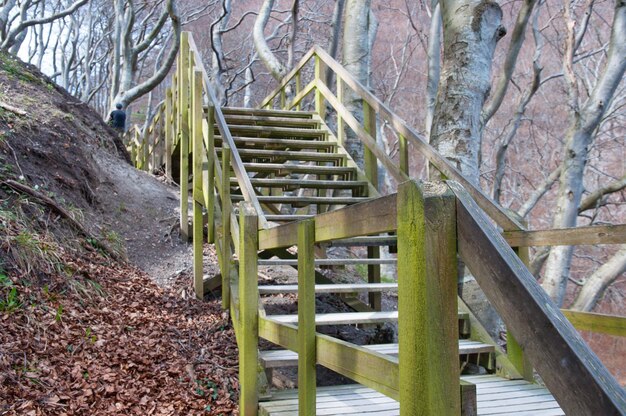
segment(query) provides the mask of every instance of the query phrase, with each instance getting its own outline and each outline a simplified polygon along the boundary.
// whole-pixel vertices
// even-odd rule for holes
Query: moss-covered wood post
[[[165,172],[167,180],[172,180],[172,151],[173,139],[172,135],[173,129],[172,116],[173,118],[172,93],[172,88],[167,88],[166,92],[165,107],[164,128],[165,138],[164,136],[165,144]]]
[[[209,101],[207,112],[207,133],[206,137],[207,141],[206,146],[208,155],[207,160],[207,181],[206,188],[209,190],[205,196],[207,207],[208,226],[207,227],[208,241],[212,243],[215,241],[215,179],[215,128],[215,110],[212,102]]]
[[[507,355],[511,363],[526,381],[534,382],[534,372],[533,367],[523,350],[521,345],[517,341],[511,331],[507,329]],[[518,256],[527,267],[530,263],[530,256],[529,247],[517,247],[515,250]],[[526,228],[528,223],[524,220],[518,218],[522,226]]]
[[[323,121],[325,118],[325,111],[326,109],[324,101],[324,97],[319,88],[315,88],[315,110]],[[324,82],[322,75],[323,69],[323,63],[320,57],[315,53],[315,79],[316,83],[320,83]]]
[[[192,121],[191,128],[193,147],[192,158],[193,156],[193,187],[192,191],[193,199],[193,229],[193,260],[194,290],[197,298],[202,299],[204,295],[203,275],[203,224],[202,213],[203,201],[202,178],[203,145],[202,120],[203,116],[202,99],[202,71],[197,70],[193,72],[191,94],[191,100],[192,108],[190,112]]]
[[[188,163],[189,151],[189,106],[188,102],[189,90],[189,53],[188,32],[181,32],[181,43],[179,55],[178,80],[178,115],[180,162],[180,173],[179,177],[180,185],[180,227],[181,237],[184,241],[189,239],[188,218],[188,179],[189,167]]]
[[[222,226],[222,240],[221,244],[222,258],[222,266],[221,270],[222,278],[222,305],[223,309],[228,310],[230,306],[230,272],[231,260],[230,256],[231,236],[231,218],[232,206],[230,194],[230,171],[231,149],[227,144],[223,143],[222,148],[222,167],[221,198],[222,204],[221,208],[222,216],[221,220]]]
[[[241,202],[239,206],[240,215],[239,234],[240,238],[239,263],[239,286],[238,284],[240,306],[239,321],[246,324],[240,327],[239,345],[240,416],[256,416],[258,409],[258,380],[257,376],[258,356],[258,257],[257,253],[258,247],[258,217],[251,203]]]
[[[316,345],[315,334],[316,330],[315,323],[315,255],[314,251],[315,235],[315,219],[302,221],[298,225],[298,332],[298,394],[299,398],[298,407],[300,416],[316,415]]]
[[[405,416],[423,415],[458,416],[461,409],[459,388],[457,281],[455,198],[443,183],[425,183],[420,185],[415,181],[407,181],[399,186],[397,203],[398,245],[398,288],[400,380],[400,415]]]
[[[405,136],[401,134],[398,134],[399,144],[399,154],[400,170],[408,176],[410,176],[409,169],[409,165],[408,144]]]
[[[378,162],[376,156],[366,147],[364,150],[364,167],[367,178],[377,190],[379,189],[378,172]],[[364,128],[375,140],[377,135],[376,126],[376,111],[365,101],[363,101]],[[381,278],[380,265],[368,265],[368,283],[381,283]],[[372,292],[368,294],[370,306],[375,310],[381,311],[381,292]],[[368,258],[380,258],[380,247],[376,246],[367,247]]]
[[[295,96],[297,96],[301,91],[301,72],[298,70],[295,75],[295,89],[296,87]],[[296,112],[301,110],[301,100],[296,104],[295,108]]]
[[[343,146],[345,139],[344,121],[339,112],[337,112],[337,138],[338,144]],[[343,99],[344,92],[343,90],[344,88],[342,79],[337,73],[336,80],[336,86],[337,98],[340,104],[344,104]]]

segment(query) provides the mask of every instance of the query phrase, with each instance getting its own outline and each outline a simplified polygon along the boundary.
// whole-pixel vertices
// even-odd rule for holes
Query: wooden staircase
[[[161,111],[147,131],[134,130],[130,139],[133,159],[142,170],[164,164],[166,176],[178,181],[181,189],[181,234],[192,239],[194,255],[194,290],[200,299],[207,291],[222,286],[222,306],[231,313],[239,350],[240,415],[419,415],[626,415],[626,394],[536,282],[523,263],[525,250],[539,239],[543,245],[572,244],[567,234],[526,230],[457,171],[406,124],[322,50],[314,47],[257,109],[219,107],[192,36],[185,32],[182,37],[177,70]],[[458,258],[464,262],[507,325],[507,352],[498,347],[457,294]],[[398,325],[398,342],[358,345],[326,334],[344,326],[373,327],[385,324]],[[409,179],[408,144],[448,181],[422,184]],[[618,232],[597,226],[576,234],[578,244],[626,243],[626,231],[618,227]],[[376,143],[376,119],[391,128],[398,139],[399,157],[394,161]],[[361,170],[342,146],[345,128],[349,128],[365,145],[365,163]],[[298,390],[272,391],[273,371],[298,366]],[[361,281],[337,283],[326,277],[323,267],[359,267],[367,272]],[[317,387],[316,366],[322,366],[358,383],[331,387]],[[221,274],[212,278],[203,274],[204,237],[216,247]],[[267,285],[258,272],[265,267],[296,271],[297,278],[280,285]],[[347,111],[340,98],[347,87],[363,99],[363,121]],[[263,305],[297,295],[297,314],[271,313]],[[398,191],[382,196],[378,182],[378,165],[385,166]],[[333,295],[341,299],[335,311],[317,311],[315,297]],[[381,265],[397,264],[397,276],[382,282]],[[383,308],[382,293],[397,293],[397,307]],[[327,250],[346,246],[353,255],[337,258]],[[593,329],[624,324],[594,319]],[[338,81],[334,89],[325,83],[327,69]],[[381,258],[381,246],[398,255]],[[535,383],[534,368],[547,386]],[[480,374],[459,374],[471,367]]]

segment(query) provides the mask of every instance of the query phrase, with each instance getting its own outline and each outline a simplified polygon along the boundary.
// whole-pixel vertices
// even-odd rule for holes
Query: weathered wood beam
[[[565,317],[569,320],[576,329],[581,330],[612,335],[617,336],[626,337],[626,317],[620,316],[586,312],[562,309],[561,311]]]
[[[589,348],[534,278],[463,187],[455,182],[448,182],[457,197],[458,250],[460,255],[497,311],[504,320],[556,399],[567,414],[620,415],[626,413],[626,394],[593,352]]]
[[[617,244],[622,244],[626,243],[626,224],[620,224],[616,225],[600,225],[584,226],[560,229],[517,231],[505,231],[503,235],[507,242],[514,247],[573,245]]]

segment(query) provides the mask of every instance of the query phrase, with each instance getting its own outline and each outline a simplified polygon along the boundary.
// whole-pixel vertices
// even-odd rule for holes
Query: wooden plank
[[[345,189],[366,188],[368,184],[366,181],[325,180],[311,180],[282,178],[251,178],[251,184],[256,187],[281,187],[291,189],[309,188],[312,189]],[[236,180],[231,177],[231,184],[236,184]]]
[[[387,259],[373,258],[334,258],[330,259],[315,259],[315,266],[349,265],[363,264],[367,265],[374,264],[378,265],[385,264],[396,264],[396,259],[392,258]],[[283,259],[269,259],[267,260],[259,260],[259,265],[263,265],[268,266],[268,265],[283,266],[293,266],[298,264],[297,260]]]
[[[242,157],[242,159],[252,158],[259,159],[273,159],[282,161],[287,160],[308,161],[340,163],[346,159],[346,155],[334,153],[316,152],[295,151],[277,150],[253,149],[239,149],[238,151]],[[220,152],[218,149],[218,155]]]
[[[301,206],[312,204],[330,204],[341,205],[354,204],[370,200],[370,198],[362,197],[315,197],[293,196],[285,196],[281,195],[279,196],[258,196],[258,200],[263,203],[286,204],[293,204]],[[232,195],[232,201],[239,201],[243,200],[243,195]]]
[[[355,324],[377,323],[394,322],[398,319],[398,311],[384,311],[382,312],[360,312],[340,313],[318,314],[315,317],[315,321],[316,325],[332,325]],[[268,315],[266,318],[280,323],[298,324],[298,315]]]
[[[374,291],[397,291],[397,284],[393,283],[383,283],[375,284],[363,283],[361,284],[321,284],[315,285],[315,293],[364,293]],[[298,293],[298,289],[297,285],[273,285],[271,286],[259,286],[259,290],[260,294]]]
[[[579,311],[562,309],[561,311],[565,317],[569,320],[576,329],[581,330],[607,334],[617,336],[626,337],[626,317]]]
[[[573,245],[619,244],[626,244],[626,224],[618,224],[614,225],[598,225],[546,230],[510,231],[504,232],[504,237],[509,244],[514,247]]]
[[[322,60],[315,54],[315,68],[314,70],[315,84],[317,87],[315,91],[315,110],[321,119],[324,119],[326,115],[326,106],[324,100],[324,95],[320,90],[319,85],[323,84],[323,68],[324,66]]]
[[[204,296],[203,249],[204,236],[203,229],[203,216],[202,207],[203,203],[202,164],[203,160],[202,155],[204,154],[202,124],[203,113],[202,108],[202,73],[199,71],[194,71],[191,81],[191,102],[192,108],[190,112],[192,121],[191,126],[191,130],[193,146],[193,183],[192,187],[193,203],[193,220],[192,224],[193,254],[194,291],[197,298],[201,300]]]
[[[332,141],[310,140],[312,139],[305,140],[301,140],[289,138],[267,138],[245,137],[233,137],[234,142],[244,148],[244,146],[270,148],[284,148],[307,149],[320,149],[329,150],[337,147],[337,143]],[[222,143],[221,136],[216,136],[216,140],[220,143]]]
[[[243,114],[225,114],[225,120],[230,124],[235,124],[244,125],[242,124],[257,125],[280,126],[285,127],[289,126],[317,128],[318,124],[316,120],[309,118],[279,117],[270,117],[261,115]]]
[[[315,80],[313,80],[306,85],[304,89],[297,93],[293,98],[287,105],[287,108],[291,108],[295,105],[297,109],[300,108],[301,101],[308,95],[312,92],[315,87]]]
[[[464,188],[458,183],[448,182],[457,196],[458,247],[460,255],[497,311],[514,333],[518,341],[550,390],[566,413],[575,414],[589,414],[618,415],[626,412],[626,394],[593,352],[588,347],[574,328],[562,314],[502,237],[492,225]]]
[[[266,368],[272,368],[290,366],[295,366],[298,361],[298,354],[289,350],[269,350],[260,352],[260,359]],[[488,353],[493,352],[493,346],[488,344],[476,343],[468,343],[464,340],[458,340],[459,356],[463,355],[481,353]],[[394,356],[398,357],[398,343],[392,344],[384,344],[362,345],[363,348],[382,354]]]
[[[397,236],[365,236],[363,237],[358,237],[346,239],[335,240],[324,243],[330,247],[346,247],[367,246],[371,246],[375,245],[382,246],[393,246],[397,245]]]
[[[396,230],[396,194],[390,195],[322,214],[316,216],[316,242],[321,242],[370,234],[378,234]],[[259,248],[262,250],[281,247],[288,247],[296,244],[295,238],[297,234],[294,222],[259,231]]]
[[[276,172],[281,175],[289,173],[296,173],[334,175],[340,175],[349,176],[354,175],[356,169],[352,167],[334,166],[318,166],[307,164],[283,164],[261,163],[243,163],[244,168],[249,172]]]
[[[223,280],[222,289],[222,299],[230,299],[230,278],[231,257],[230,259],[232,237],[230,232],[231,226],[231,222],[232,204],[230,196],[230,189],[229,176],[222,174],[220,189],[220,194],[222,205],[221,209],[222,213],[222,228],[221,232],[222,240],[221,245],[223,261],[220,268]],[[224,145],[222,155],[222,172],[226,172],[230,171],[231,152],[229,147]]]
[[[455,213],[454,197],[445,185],[432,183],[419,184],[413,180],[399,185],[397,208],[398,222],[398,306],[400,318],[398,324],[399,353],[402,359],[400,370],[400,388],[401,415],[458,415],[461,411],[460,395],[450,395],[451,391],[459,390],[458,341],[457,276]]]
[[[260,135],[262,137],[295,137],[302,138],[306,137],[315,138],[321,138],[325,136],[326,131],[322,129],[306,129],[286,127],[238,125],[231,124],[228,127],[231,133],[243,134],[243,133]]]
[[[282,215],[283,214],[279,215],[266,215],[266,219],[269,221],[278,222],[286,222],[299,221],[312,218],[315,216],[313,215],[292,215],[288,214]]]
[[[271,104],[273,100],[288,84],[299,72],[302,66],[304,66],[314,54],[314,50],[311,49],[301,58],[297,65],[295,65],[293,69],[283,77],[279,84],[266,98],[262,100],[258,107],[261,108]]]
[[[235,107],[222,107],[222,111],[224,115],[229,114],[256,115],[267,117],[273,117],[271,116],[282,117],[305,118],[311,118],[315,112],[307,111],[297,111],[289,110],[269,109],[253,108]]]
[[[257,236],[258,225],[256,211],[249,202],[243,202],[239,205],[240,217],[240,239],[239,243],[240,249],[239,279],[240,321],[245,323],[238,338],[239,356],[240,414],[246,416],[256,416],[258,408],[257,366],[258,358],[258,303]]]
[[[478,414],[477,407],[477,400],[476,385],[467,381],[461,380],[460,383],[460,396],[461,410],[460,414],[463,416],[475,416]]]
[[[208,223],[207,227],[208,241],[213,244],[215,236],[215,159],[215,139],[213,130],[214,128],[214,109],[211,105],[207,114],[206,122],[203,126],[206,130],[205,137],[206,141],[205,145],[207,150],[207,164],[206,168],[207,172],[206,195],[205,195],[207,211]],[[227,311],[228,309],[228,305],[226,305]]]
[[[315,309],[315,254],[314,250],[315,232],[315,225],[314,220],[306,220],[298,224],[298,324],[298,388],[299,392],[298,411],[300,416],[307,416],[315,413],[316,401],[316,350]]]

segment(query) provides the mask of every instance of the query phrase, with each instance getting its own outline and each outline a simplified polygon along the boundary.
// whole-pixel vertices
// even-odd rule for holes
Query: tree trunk
[[[592,311],[594,307],[605,291],[608,286],[619,277],[619,275],[626,271],[626,245],[622,245],[620,250],[604,264],[599,268],[589,277],[573,303],[571,309],[586,311]]]
[[[436,150],[450,161],[471,181],[477,185],[479,176],[478,162],[480,146],[480,115],[491,84],[491,65],[497,41],[506,33],[501,25],[502,11],[496,2],[471,0],[457,1],[445,0],[441,2],[443,25],[443,62],[439,87],[433,120],[430,140]],[[439,175],[431,173],[431,177],[436,180]]]
[[[369,35],[370,25],[370,0],[347,0],[345,4],[343,46],[343,65],[354,78],[366,86],[369,84],[369,55],[370,39]],[[363,167],[364,159],[364,149],[362,143],[350,128],[347,127],[344,144],[347,151],[359,166]],[[344,90],[344,105],[361,123],[363,119],[363,109],[362,100],[347,87]]]
[[[287,69],[274,54],[267,43],[264,33],[265,28],[269,19],[274,2],[273,0],[265,0],[260,10],[254,25],[253,32],[253,36],[255,47],[259,57],[275,79],[280,81],[287,72]]]
[[[606,111],[609,107],[615,91],[623,76],[626,69],[626,2],[618,0],[615,7],[615,12],[606,66],[593,90],[590,96],[578,114],[574,113],[566,141],[558,195],[556,205],[556,212],[553,223],[553,228],[564,228],[576,226],[577,218],[583,190],[583,175],[589,148],[593,140],[595,133]],[[547,260],[542,286],[558,305],[561,306],[565,295],[573,251],[573,246],[560,246],[552,248]]]

